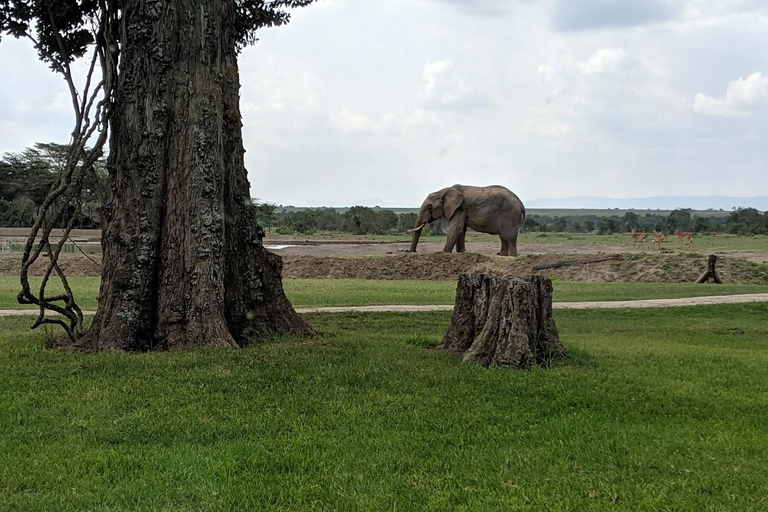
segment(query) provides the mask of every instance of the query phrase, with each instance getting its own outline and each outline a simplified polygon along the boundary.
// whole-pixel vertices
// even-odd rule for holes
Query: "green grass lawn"
[[[287,295],[296,307],[357,306],[391,304],[450,304],[454,303],[456,283],[445,281],[402,281],[380,280],[324,279],[285,279],[284,284]],[[711,295],[726,295],[752,293],[768,293],[768,285],[725,284],[716,286],[687,283],[598,283],[555,281],[554,285],[555,301],[596,301],[688,297]],[[95,277],[70,278],[71,285],[82,308],[86,310],[96,309],[99,286],[99,279]],[[0,277],[0,309],[20,309],[26,307],[18,304],[16,298],[19,289],[17,279],[12,277]]]
[[[69,277],[68,281],[75,295],[77,302],[83,310],[95,309],[97,305],[100,282],[100,277]],[[18,304],[17,297],[20,290],[19,278],[16,276],[0,276],[0,309],[18,309],[35,308],[35,306],[25,306]],[[49,286],[46,293],[48,295],[55,295],[64,291],[58,278],[51,278]],[[30,277],[30,284],[32,290],[36,295],[42,278],[37,277]]]
[[[399,510],[403,511],[494,510],[758,511],[768,509],[765,475],[768,470],[768,304],[628,311],[557,311],[555,317],[570,357],[562,366],[521,372],[464,365],[444,352],[427,348],[438,343],[450,320],[448,313],[309,315],[309,319],[324,337],[313,341],[285,339],[240,350],[208,349],[146,354],[76,354],[44,349],[45,334],[27,331],[27,318],[0,318],[0,510],[59,511]]]

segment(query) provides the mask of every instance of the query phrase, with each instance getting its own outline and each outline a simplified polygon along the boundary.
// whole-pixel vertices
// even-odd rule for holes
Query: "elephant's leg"
[[[448,233],[446,243],[443,251],[449,253],[456,247],[459,240],[462,236],[466,228],[464,212],[457,212],[451,219],[448,229]]]
[[[456,249],[457,253],[462,253],[466,251],[465,242],[465,240],[467,228],[465,225],[463,230],[461,234],[457,240]]]
[[[502,239],[502,249],[500,254],[504,256],[516,256],[518,255],[516,246],[517,242],[517,236],[514,237],[507,240]]]
[[[501,239],[501,251],[497,254],[504,256],[508,255],[509,246],[509,242],[505,239]]]
[[[508,248],[507,255],[510,256],[514,256],[514,257],[518,256],[517,247],[517,245],[518,233],[514,233],[514,235],[509,239],[508,244]]]

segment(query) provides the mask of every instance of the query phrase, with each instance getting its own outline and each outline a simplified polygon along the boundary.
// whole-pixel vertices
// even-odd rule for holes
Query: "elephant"
[[[517,256],[517,239],[525,219],[525,208],[521,200],[512,192],[505,187],[496,185],[483,187],[465,186],[457,184],[428,195],[421,206],[415,228],[409,231],[413,233],[410,251],[415,253],[422,229],[429,223],[444,218],[449,220],[448,233],[444,251],[450,253],[455,247],[457,252],[465,252],[465,238],[467,227],[479,232],[498,235],[501,240],[501,250],[499,254],[505,256]]]

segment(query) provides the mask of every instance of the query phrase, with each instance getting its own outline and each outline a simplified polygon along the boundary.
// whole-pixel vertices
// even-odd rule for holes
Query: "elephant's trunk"
[[[418,244],[421,233],[423,229],[431,220],[431,215],[426,210],[423,205],[416,220],[416,227],[408,231],[413,233],[410,247],[409,252],[415,252]]]
[[[413,234],[409,252],[416,252],[416,250],[419,240],[421,232],[424,226],[424,224],[422,224],[422,225],[414,230],[413,229]]]

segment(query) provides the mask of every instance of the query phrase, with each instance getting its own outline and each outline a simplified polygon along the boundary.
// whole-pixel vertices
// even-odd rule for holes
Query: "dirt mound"
[[[509,277],[534,272],[533,267],[568,260],[586,260],[607,256],[603,254],[586,255],[543,254],[509,258],[471,253],[454,254],[438,253],[407,253],[384,256],[346,258],[299,255],[283,257],[284,265],[283,276],[289,278],[330,278],[408,280],[455,280],[462,272],[489,272]],[[625,254],[618,260],[566,266],[559,268],[541,270],[536,273],[555,279],[569,281],[612,282],[693,282],[706,269],[707,257],[703,255],[680,253],[656,254]],[[723,256],[718,261],[718,270],[726,283],[768,284],[768,265],[755,263],[740,259]],[[101,271],[100,256],[92,255],[94,262],[82,255],[61,255],[60,264],[67,276],[99,276]],[[0,254],[0,275],[18,275],[21,258],[20,254]],[[45,262],[41,260],[32,269],[32,275],[42,275]]]
[[[284,256],[283,276],[291,278],[339,278],[362,279],[416,280],[451,280],[481,264],[491,262],[491,257],[473,253],[450,254],[444,253],[409,253],[394,256],[359,258],[320,257],[310,256]]]
[[[86,257],[81,254],[66,254],[59,257],[59,265],[67,277],[82,276],[99,276],[101,272],[101,255],[96,254]],[[0,254],[0,275],[4,276],[15,275],[19,274],[21,263],[21,254],[17,253],[11,253],[9,254]],[[47,259],[40,257],[32,267],[30,274],[34,276],[43,275],[47,264]]]
[[[707,267],[707,256],[681,253],[671,254],[626,254],[620,260],[583,264],[577,264],[554,269],[546,269],[536,272],[551,278],[568,281],[603,282],[694,282]],[[723,257],[718,260],[718,271],[725,282],[763,284],[768,283],[768,266],[733,258]],[[507,276],[533,272],[532,266],[564,260],[563,255],[543,255],[523,258],[514,264],[501,263],[498,258],[488,265],[480,265],[472,271],[497,273]],[[577,260],[592,259],[579,254]]]
[[[575,258],[565,258],[563,254],[534,255],[517,258],[495,257],[469,253],[457,254],[435,253],[423,253],[369,258],[335,258],[307,256],[284,256],[284,277],[297,278],[322,278],[455,280],[459,274],[469,272],[485,272],[499,274],[508,277],[535,272],[557,280],[603,282],[694,282],[706,268],[707,256],[679,253],[646,255],[628,254],[619,260],[566,266],[559,268],[534,271],[533,266],[554,263],[568,259],[582,260],[596,258],[606,255],[579,255]],[[724,257],[719,260],[718,269],[724,282],[768,284],[768,266],[737,259]]]

